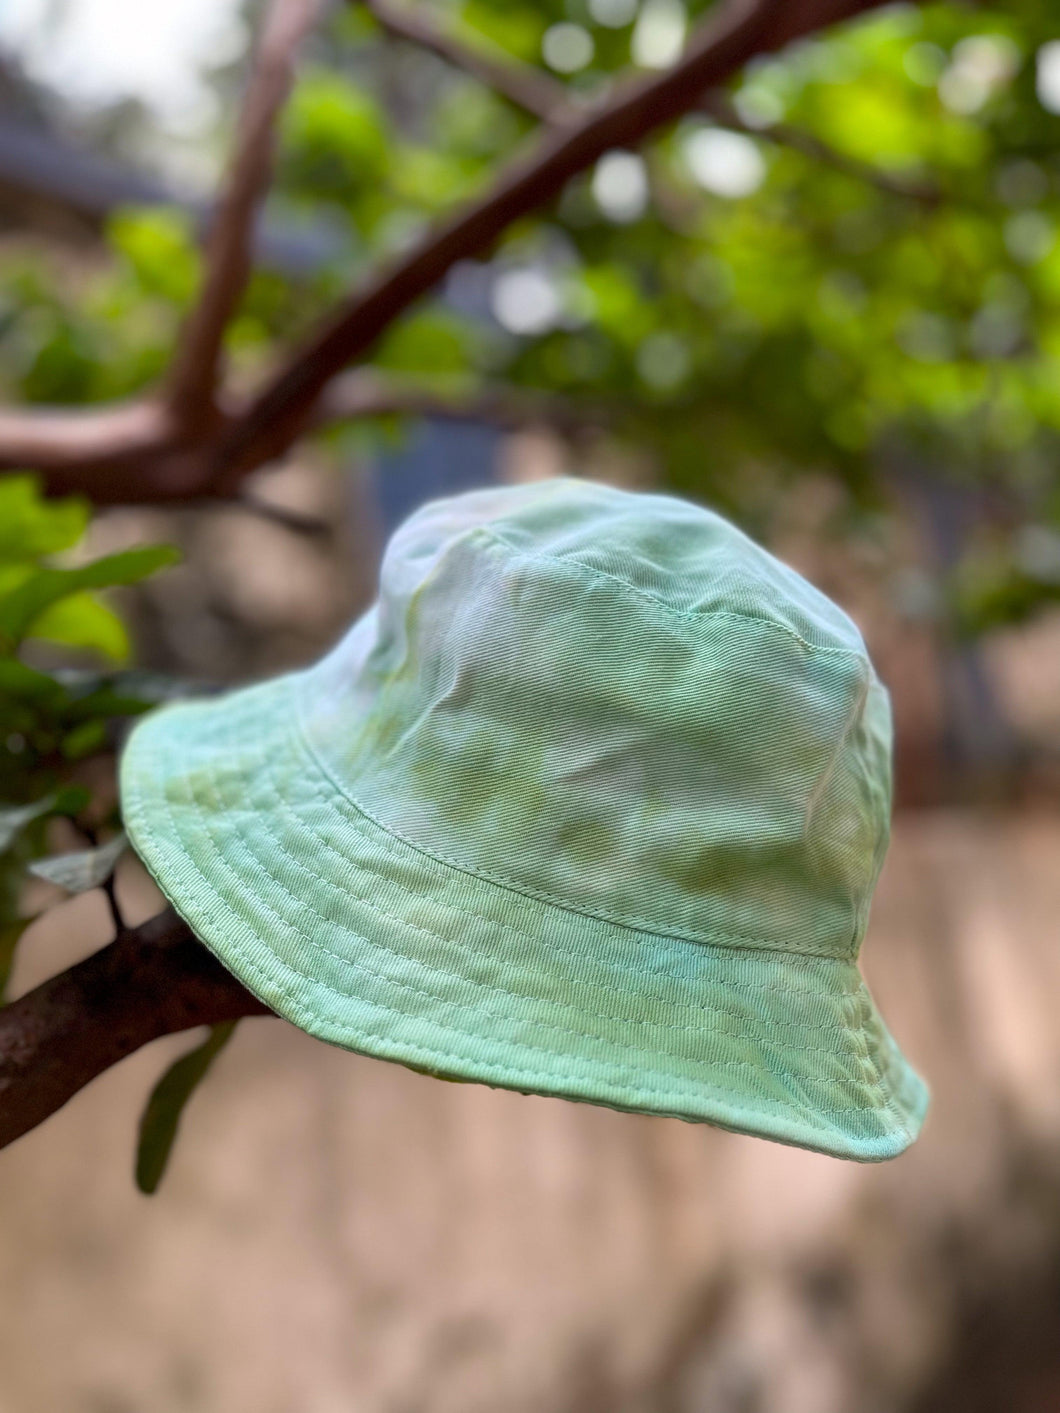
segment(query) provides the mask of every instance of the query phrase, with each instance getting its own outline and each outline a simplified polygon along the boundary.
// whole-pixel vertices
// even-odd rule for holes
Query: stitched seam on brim
[[[360,814],[378,828],[404,844],[436,862],[509,891],[546,902],[564,911],[651,935],[707,945],[727,946],[738,950],[758,950],[848,964],[854,962],[856,951],[848,946],[844,953],[795,947],[767,938],[756,938],[718,931],[702,932],[664,930],[650,920],[630,915],[620,915],[602,907],[590,908],[575,905],[547,891],[494,872],[472,866],[419,843],[381,819],[351,792],[337,777],[309,737],[301,717],[301,695],[296,685],[291,688],[294,699],[293,717],[296,741],[339,794]]]
[[[325,925],[351,934],[399,960],[409,960],[408,955],[378,941],[354,932],[343,921],[325,916],[312,903],[292,891],[272,870],[253,846],[252,841],[233,823],[232,830],[248,861],[273,883],[296,906],[305,909]],[[662,1057],[677,1058],[671,1051],[646,1048],[530,1017],[523,1019],[522,1023],[582,1040],[604,1043],[642,1058]],[[407,929],[449,946],[455,945],[473,955],[489,958],[488,951],[429,930],[396,913],[370,903],[357,894],[357,900],[387,922],[395,922]],[[302,931],[297,924],[277,913],[262,899],[263,904],[281,921],[301,934],[308,943],[343,965],[352,966],[385,983],[406,989],[406,984],[355,962]],[[276,833],[266,824],[267,812],[258,811],[256,816],[264,826],[267,840],[279,847],[280,853],[304,875],[320,882],[328,882],[284,846]],[[789,1044],[775,1039],[762,1043],[793,1054],[822,1054],[838,1061],[863,1058],[859,1053],[843,1055],[840,1051],[816,1046]],[[529,996],[493,983],[470,980],[476,988],[525,1003]],[[418,963],[422,969],[450,980],[456,979],[467,985],[470,978],[420,959]],[[631,1024],[630,1018],[600,1013],[583,1012],[586,1018],[625,1026]],[[209,771],[213,797],[212,812],[217,815],[223,802],[217,788],[217,772]],[[294,815],[303,835],[316,843],[320,836],[306,821]],[[863,1026],[852,1026],[846,1021],[835,1028],[846,1036],[860,1033],[868,1045]],[[675,1027],[663,1021],[654,1024],[661,1030],[694,1032],[699,1027]],[[734,1060],[729,1062],[710,1061],[727,1067],[758,1068],[749,1062]],[[458,1004],[431,992],[422,992],[419,988],[407,987],[443,1004]],[[506,1015],[473,1005],[468,1009],[477,1009],[483,1014],[499,1020],[509,1019]],[[886,1104],[886,1094],[879,1081],[879,1073],[875,1070],[876,1078],[870,1087],[878,1089]],[[266,753],[262,758],[262,775],[270,770],[270,757]],[[342,898],[347,896],[337,884],[331,882],[327,885]],[[864,1085],[866,1077],[849,1072],[849,1077]],[[201,818],[205,806],[192,795]],[[168,808],[170,823],[177,824],[173,811]],[[686,1063],[703,1063],[690,1057],[684,1057]],[[238,878],[238,874],[229,864],[229,871]],[[562,1003],[569,1009],[579,1009],[568,1003]],[[532,968],[526,968],[532,977]]]
[[[313,835],[326,852],[348,866],[352,865],[411,899],[500,930],[516,939],[521,939],[534,945],[546,947],[551,953],[574,960],[584,960],[585,954],[561,947],[550,938],[535,934],[502,919],[472,911],[433,893],[418,894],[367,863],[359,856],[349,857],[343,854],[318,833]],[[351,816],[339,811],[331,797],[322,793],[314,795],[313,800],[329,810],[341,824],[356,831],[358,835],[378,847],[383,847],[389,857],[402,862],[393,852],[394,848],[400,848],[403,843],[355,813]],[[606,964],[612,971],[639,979],[649,976],[658,976],[679,985],[692,984],[692,979],[664,968],[631,966],[609,960]],[[737,987],[743,992],[756,991],[812,999],[819,997],[820,988],[787,986],[761,982],[749,983],[740,982]],[[655,998],[659,1004],[694,1011],[705,1009],[695,1004],[661,996]],[[681,939],[670,938],[663,934],[652,934],[652,941],[677,942],[682,948],[713,946],[708,943],[688,943]],[[272,793],[283,805],[287,813],[305,828],[305,823],[293,808],[283,800],[273,784]],[[771,953],[766,949],[725,947],[720,950],[741,952],[762,951],[785,958],[795,957],[792,953]],[[421,854],[445,874],[451,872],[450,866]],[[801,959],[813,962],[834,960],[829,958],[808,957]],[[315,875],[331,887],[337,886],[334,880]],[[854,997],[856,989],[841,993],[850,998]],[[797,1024],[804,1029],[819,1029],[823,1027]],[[601,983],[589,983],[599,989],[605,989]],[[375,836],[369,834],[369,828],[376,830]],[[543,907],[553,907],[547,903],[538,903]],[[718,1012],[735,1016],[733,1012]],[[311,874],[316,872],[304,865]],[[605,923],[610,928],[616,924]],[[853,969],[853,963],[846,963]],[[636,992],[622,992],[632,995]]]
[[[347,858],[339,853],[286,802],[273,783],[271,793],[285,810],[288,818],[305,835],[351,867],[357,868],[398,888],[403,895],[435,907],[449,905],[428,895],[417,895],[377,873],[355,856]],[[390,911],[370,901],[361,892],[353,895],[359,904],[387,921],[396,921],[406,928],[449,947],[454,947],[475,958],[489,958],[492,954],[487,950],[453,936],[433,931],[399,913]],[[584,1015],[588,1018],[634,1026],[650,1026],[674,1032],[698,1033],[703,1030],[703,1024],[677,1025],[649,1018],[629,1017],[586,1011],[568,1000],[554,999],[549,1002]],[[270,842],[276,845],[282,855],[293,863],[305,874],[323,884],[332,892],[346,899],[350,896],[335,879],[326,877],[289,850],[278,833],[265,822],[268,812],[261,812],[258,817]],[[708,1015],[723,1015],[740,1021],[749,1027],[776,1028],[778,1023],[767,1017],[705,1005],[698,1006],[676,1003],[683,1009],[697,1010]],[[764,982],[746,986],[738,979],[730,983],[733,990],[742,993],[779,991],[812,1000],[820,1000],[821,990],[772,987]],[[825,1026],[789,1021],[793,1029],[813,1033],[849,1033],[858,1029],[845,1017]],[[594,960],[589,953],[579,953],[554,947],[548,939],[513,930],[513,935],[526,937],[540,947],[575,960]],[[799,1053],[821,1053],[836,1058],[838,1052],[826,1048],[790,1045],[780,1041],[768,1041],[781,1049],[789,1049]],[[600,983],[581,982],[590,988],[643,1001],[647,999],[633,991],[607,987]],[[257,855],[237,826],[233,826],[237,837],[254,860],[272,877],[264,859]],[[460,913],[490,927],[503,928],[504,924],[461,908]],[[548,979],[549,971],[532,967],[524,962],[522,968],[529,980]],[[832,1000],[856,1000],[855,991],[845,991],[839,994],[828,993]],[[489,989],[525,1001],[525,994],[508,992],[502,987],[490,984]],[[652,997],[658,1005],[669,1008],[675,1004],[663,997]],[[321,920],[332,926],[345,927],[338,920],[321,916]],[[336,818],[360,831],[361,827],[340,814]],[[266,761],[261,775],[266,775],[269,767]],[[583,1038],[593,1038],[580,1032],[571,1031]],[[295,898],[315,913],[313,906]],[[342,960],[342,956],[325,949]],[[382,950],[392,950],[382,945]]]
[[[816,1114],[846,1114],[870,1112],[880,1115],[885,1114],[896,1120],[899,1133],[908,1140],[908,1131],[895,1112],[889,1095],[883,1093],[884,1102],[879,1105],[847,1105],[842,1107],[817,1105],[810,1109],[802,1109],[793,1101],[774,1101],[760,1095],[756,1101],[768,1112],[773,1107],[778,1114],[791,1118],[797,1115],[812,1128],[825,1134],[834,1131],[824,1126],[818,1126],[813,1121]],[[373,1034],[359,1027],[335,1020],[322,1022],[321,1017],[310,1012],[297,997],[264,971],[246,952],[245,948],[240,946],[240,956],[270,989],[279,989],[297,1012],[317,1024],[325,1024],[337,1032],[363,1036]],[[174,840],[182,856],[205,885],[212,897],[216,899],[232,918],[240,929],[253,932],[248,922],[239,916],[186,849],[175,819],[170,812],[169,802],[163,790],[159,797],[174,832]],[[512,1082],[513,1076],[491,1062],[443,1049],[429,1049],[407,1041],[407,1049],[435,1059],[454,1060],[507,1076],[508,1084]],[[282,959],[273,951],[274,960],[289,974],[311,983],[325,992],[345,1000],[360,1000],[296,968]],[[642,1085],[628,1096],[632,1100],[641,1095],[679,1104],[687,1104],[688,1096],[675,1091],[658,1089]],[[141,827],[145,838],[157,848],[160,842],[143,814],[143,801],[134,795],[132,813]],[[238,883],[246,882],[237,871],[226,859],[212,833],[208,829],[205,835],[224,872]],[[494,1043],[493,1039],[481,1034],[475,1035],[428,1018],[427,1023],[435,1028],[473,1042]],[[263,900],[258,898],[266,910],[274,915],[284,928],[300,936],[312,946],[320,946],[291,920],[284,917]],[[473,1004],[455,1002],[428,992],[419,992],[435,1004],[469,1010],[473,1013],[492,1014]],[[517,1041],[504,1042],[518,1049],[536,1051],[557,1060],[564,1058],[557,1051],[541,1048],[521,1039]],[[373,1006],[406,1022],[413,1022],[417,1018],[383,1003],[362,1000],[362,1004]],[[549,1072],[522,1071],[522,1079],[556,1084],[556,1075]],[[641,1068],[617,1062],[605,1061],[607,1068],[641,1075]],[[419,990],[381,974],[379,978],[386,986],[415,992]],[[732,1112],[760,1122],[761,1114],[730,1104]],[[349,959],[330,953],[338,960],[369,975],[375,975],[371,970]],[[677,1059],[664,1051],[654,1052],[640,1052],[646,1060],[653,1057]],[[456,981],[467,984],[468,979],[455,974],[441,973]],[[579,1056],[579,1062],[594,1066],[601,1062]],[[726,1091],[704,1084],[724,1099]],[[604,1045],[614,1043],[604,1038],[587,1036]],[[170,900],[179,907],[176,899],[164,888]],[[199,817],[203,817],[202,804],[196,806]],[[718,1061],[703,1061],[707,1069]],[[258,863],[271,881],[278,882]],[[825,1080],[824,1085],[831,1087],[835,1081]],[[833,1057],[839,1061],[843,1057],[837,1052]],[[372,946],[370,939],[358,938]],[[302,901],[290,895],[300,906]],[[342,927],[332,921],[331,926]],[[394,920],[404,925],[401,918]],[[502,1015],[499,1019],[509,1019]]]

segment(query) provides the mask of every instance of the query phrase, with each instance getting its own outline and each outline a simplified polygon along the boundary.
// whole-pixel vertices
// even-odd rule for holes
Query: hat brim
[[[274,1011],[327,1043],[449,1077],[721,1126],[847,1158],[874,1162],[895,1156],[914,1141],[927,1104],[926,1089],[893,1043],[853,962],[681,940],[624,927],[540,900],[443,861],[391,833],[344,795],[298,731],[290,676],[210,701],[171,705],[147,717],[133,732],[121,765],[122,800],[129,837],[168,899],[220,961]]]

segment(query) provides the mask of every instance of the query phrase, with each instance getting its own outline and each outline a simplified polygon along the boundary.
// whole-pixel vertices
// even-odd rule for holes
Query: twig
[[[322,538],[331,534],[332,527],[325,520],[267,501],[245,490],[236,498],[235,505],[256,517],[306,537],[313,538]]]
[[[842,172],[885,193],[932,207],[939,204],[944,195],[936,187],[895,177],[876,166],[844,154],[810,133],[793,125],[777,122],[758,127],[744,121],[725,94],[711,91],[703,97],[699,105],[703,112],[724,128],[741,132],[799,152],[817,162]]]
[[[567,105],[570,97],[564,85],[529,65],[520,63],[499,50],[494,56],[483,47],[461,38],[452,28],[441,25],[421,4],[393,3],[389,0],[363,0],[364,5],[384,30],[392,36],[407,40],[433,53],[455,67],[470,74],[523,111],[546,122],[556,120]]]
[[[457,421],[475,421],[507,429],[542,424],[571,431],[609,425],[615,421],[619,410],[599,403],[574,403],[560,395],[509,385],[493,385],[450,391],[380,374],[376,369],[362,368],[340,375],[328,386],[315,411],[314,426],[325,426],[336,422],[362,420],[369,417],[410,415]]]
[[[254,223],[272,176],[275,121],[290,91],[299,44],[319,14],[320,0],[272,0],[241,113],[235,151],[208,242],[205,277],[197,305],[186,324],[172,370],[170,388],[171,405],[180,428],[194,434],[209,426],[216,416],[215,394],[219,376],[224,333],[244,291],[251,271]]]
[[[128,930],[116,893],[116,869],[112,869],[111,873],[99,884],[104,893],[115,929],[115,936],[119,937]],[[95,850],[100,845],[97,830],[87,823],[81,822],[75,826],[83,836],[91,849]]]
[[[269,1013],[268,1008],[256,999],[195,939],[185,923],[170,909],[137,928],[125,931],[111,944],[0,1010],[0,1148],[8,1144],[43,1121],[96,1076],[153,1039],[200,1025]]]
[[[422,238],[393,265],[369,281],[342,306],[330,322],[280,369],[221,440],[217,455],[217,485],[230,487],[252,468],[283,454],[310,421],[314,404],[329,381],[352,360],[367,353],[395,318],[437,284],[457,261],[483,253],[514,222],[549,203],[572,177],[586,169],[610,149],[638,146],[650,132],[694,107],[704,91],[726,80],[751,57],[769,51],[818,26],[873,7],[880,0],[759,0],[752,4],[734,3],[712,12],[682,60],[659,76],[628,81],[608,100],[552,126],[529,154],[515,160],[480,200]]]
[[[116,937],[122,936],[128,929],[116,894],[116,875],[113,871],[101,885],[106,898],[115,930]]]

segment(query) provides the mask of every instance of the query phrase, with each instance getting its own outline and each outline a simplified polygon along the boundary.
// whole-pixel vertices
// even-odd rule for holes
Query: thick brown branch
[[[396,6],[389,0],[362,0],[384,30],[393,36],[411,41],[443,58],[453,66],[471,74],[526,113],[546,123],[560,121],[571,103],[566,86],[540,70],[501,54],[488,56],[473,40],[461,38],[451,27],[443,27],[428,13],[422,3],[411,5],[400,1]],[[655,169],[649,173],[660,214],[671,220],[677,207],[666,183]]]
[[[193,434],[211,426],[217,416],[214,402],[219,376],[224,333],[245,289],[251,270],[253,233],[257,213],[269,187],[272,173],[275,124],[293,82],[295,60],[302,39],[319,14],[320,0],[273,0],[264,28],[239,121],[235,151],[207,245],[206,272],[199,300],[185,327],[171,375],[171,402],[178,425]]]
[[[83,494],[99,505],[163,503],[211,493],[206,481],[203,449],[183,443],[168,408],[147,400],[103,407],[37,407],[0,411],[0,470],[31,469],[38,472],[46,492],[52,495]]]
[[[500,53],[490,54],[485,48],[463,39],[428,13],[422,4],[394,3],[389,0],[362,0],[381,27],[392,36],[408,40],[440,57],[453,66],[470,74],[523,111],[544,121],[551,121],[561,113],[568,101],[567,91],[563,85],[546,74]]]
[[[0,412],[0,469],[36,468],[49,495],[84,493],[97,505],[190,502],[214,498],[220,493],[206,479],[209,466],[203,446],[183,446],[165,408],[147,402],[100,409],[30,409]],[[377,416],[423,416],[455,420],[477,420],[506,428],[538,423],[572,431],[613,422],[614,412],[600,405],[574,404],[561,397],[513,387],[495,386],[451,392],[385,376],[371,369],[356,369],[333,380],[318,403],[313,419],[313,427]],[[246,500],[232,482],[224,498]],[[300,527],[315,534],[316,523],[308,520]],[[237,414],[230,408],[223,415],[230,421]]]
[[[271,1012],[218,963],[174,912],[169,909],[0,1010],[0,1148],[41,1123],[100,1073],[153,1039],[196,1026]]]
[[[46,473],[59,468],[85,466],[153,455],[173,438],[171,423],[164,409],[155,403],[137,402],[103,407],[66,408],[36,407],[0,410],[0,469],[36,468]]]
[[[512,223],[554,200],[569,180],[611,149],[638,146],[649,133],[694,107],[704,91],[726,80],[756,54],[768,52],[817,27],[873,7],[879,0],[760,0],[726,6],[712,14],[682,60],[661,75],[625,83],[609,100],[553,125],[529,154],[515,160],[481,200],[422,238],[393,265],[356,292],[329,323],[276,374],[220,443],[217,475],[222,486],[238,481],[248,470],[284,453],[309,422],[314,404],[329,381],[352,360],[367,353],[395,318],[436,285],[458,260],[484,253]]]
[[[182,445],[170,411],[152,400],[99,407],[37,407],[0,411],[0,470],[32,469],[38,472],[48,495],[85,494],[98,505],[169,502],[204,492],[203,454]]]

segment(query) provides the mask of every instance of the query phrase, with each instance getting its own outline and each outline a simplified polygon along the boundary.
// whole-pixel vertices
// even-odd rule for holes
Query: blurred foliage
[[[729,93],[744,130],[725,132],[704,115],[685,118],[639,155],[612,153],[545,212],[512,230],[491,259],[458,268],[435,303],[396,322],[374,355],[382,367],[464,388],[484,379],[509,381],[608,407],[614,442],[650,460],[676,489],[710,499],[759,529],[784,484],[807,472],[830,475],[845,488],[845,530],[903,497],[903,466],[939,479],[961,496],[986,492],[985,528],[937,598],[965,632],[1022,617],[1056,597],[1060,574],[1048,537],[1060,533],[1060,484],[1053,470],[1060,441],[1060,171],[1056,50],[1060,21],[1042,0],[1019,0],[1009,7],[893,6],[754,65]],[[251,370],[325,308],[327,300],[453,205],[474,195],[536,125],[504,99],[431,55],[383,36],[364,10],[341,6],[317,42],[284,118],[274,210],[341,233],[333,261],[299,283],[265,271],[255,279],[229,340],[236,367]],[[12,398],[83,403],[130,394],[158,377],[198,280],[199,260],[188,222],[173,211],[122,212],[109,226],[110,259],[65,271],[41,251],[8,253],[0,263],[0,381]],[[671,0],[557,0],[531,5],[472,0],[427,6],[473,45],[551,70],[578,95],[592,96],[625,70],[664,62],[706,6]],[[788,128],[810,139],[811,149],[784,140]]]
[[[491,260],[456,271],[442,305],[453,331],[443,343],[421,313],[392,329],[377,359],[423,375],[506,380],[609,406],[615,441],[647,457],[673,487],[723,506],[760,529],[784,484],[808,472],[833,476],[846,489],[844,530],[904,497],[904,467],[947,483],[958,497],[986,492],[985,538],[937,597],[964,631],[1022,617],[1057,596],[1057,555],[1040,552],[1060,526],[1060,484],[1054,470],[1060,437],[1060,241],[1060,118],[1038,97],[1039,57],[1060,32],[1053,7],[1022,1],[1010,7],[895,6],[756,64],[730,93],[744,131],[724,133],[706,117],[687,117],[638,156],[614,153],[570,187],[554,208],[513,230]],[[286,133],[281,186],[304,200],[306,172],[327,170],[326,199],[347,220],[355,267],[393,245],[439,208],[482,188],[499,158],[515,150],[534,123],[480,84],[409,45],[385,40],[353,9],[334,26],[327,74],[306,73]],[[434,7],[469,39],[544,68],[547,55],[576,92],[591,96],[636,59],[656,63],[706,7],[661,0],[571,0],[516,6],[474,2]],[[836,162],[784,141],[787,128],[838,154]]]

